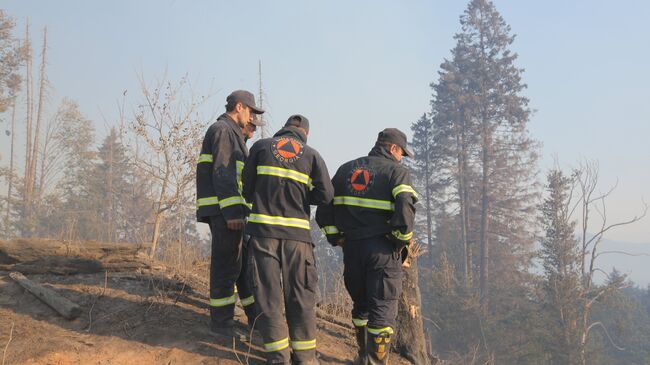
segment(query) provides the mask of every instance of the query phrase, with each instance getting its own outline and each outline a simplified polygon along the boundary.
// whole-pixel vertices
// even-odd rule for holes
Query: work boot
[[[240,341],[245,341],[247,337],[243,332],[236,328],[234,320],[230,320],[223,322],[211,322],[210,329],[210,333],[215,336],[230,342],[234,339]]]
[[[355,365],[365,365],[367,361],[366,357],[367,357],[366,347],[367,335],[366,326],[355,326],[356,338],[357,343],[358,347],[358,353],[353,363]]]
[[[376,336],[368,331],[367,336],[367,363],[370,365],[384,365],[388,363],[388,355],[390,351],[391,334],[388,332],[382,332]]]

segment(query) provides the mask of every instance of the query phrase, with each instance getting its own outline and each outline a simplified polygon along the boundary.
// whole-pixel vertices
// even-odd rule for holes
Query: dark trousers
[[[378,334],[383,332],[394,333],[398,307],[398,301],[402,288],[402,277],[401,256],[392,243],[384,237],[375,237],[367,239],[351,241],[346,241],[343,247],[344,257],[344,280],[346,288],[353,301],[352,318],[356,327],[362,327],[367,325],[368,334]]]
[[[262,334],[268,364],[289,364],[292,357],[295,364],[308,363],[315,360],[316,338],[316,324],[315,305],[317,282],[317,275],[312,243],[252,236],[249,242],[249,271],[257,306],[260,313],[256,326]],[[283,313],[283,304],[286,314],[286,322]],[[294,355],[289,355],[292,349]]]
[[[211,223],[212,244],[210,274],[210,311],[212,324],[219,327],[233,325],[235,303],[238,295],[248,317],[249,323],[254,319],[254,298],[246,274],[245,258],[246,254],[246,245],[243,241],[243,231],[233,231],[228,229],[222,215],[210,217]],[[236,288],[239,293],[234,293]]]

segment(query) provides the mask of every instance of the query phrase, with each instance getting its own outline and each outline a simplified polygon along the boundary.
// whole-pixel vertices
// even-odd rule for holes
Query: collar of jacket
[[[236,122],[226,113],[225,113],[218,117],[218,120],[222,120],[233,129],[233,130],[242,140],[243,141],[244,140],[244,136],[242,130]]]
[[[292,137],[299,140],[304,143],[307,143],[307,135],[300,129],[296,127],[290,126],[286,127],[284,127],[277,132],[274,136],[275,137],[285,136]]]
[[[370,156],[374,156],[386,158],[392,161],[397,162],[397,159],[383,146],[377,143],[376,143],[374,147],[371,150],[368,155]]]

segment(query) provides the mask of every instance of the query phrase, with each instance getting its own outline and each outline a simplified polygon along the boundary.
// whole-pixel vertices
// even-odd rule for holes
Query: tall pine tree
[[[578,242],[575,237],[576,222],[571,220],[571,203],[572,179],[563,175],[560,170],[554,170],[548,173],[547,182],[547,191],[548,195],[541,206],[541,221],[544,234],[541,240],[540,257],[543,263],[544,277],[545,308],[549,316],[547,341],[546,345],[553,363],[570,365],[579,364],[578,343],[579,338],[578,327],[578,321],[581,314],[579,301],[581,281],[580,263],[581,258]]]
[[[466,288],[456,292],[462,294],[467,304],[457,308],[447,308],[445,315],[452,316],[458,310],[476,310],[474,323],[466,325],[466,333],[478,329],[478,339],[469,335],[462,349],[479,347],[483,361],[489,363],[532,363],[530,356],[537,350],[531,334],[533,316],[528,315],[533,304],[529,300],[531,276],[528,272],[534,240],[535,214],[539,193],[536,180],[538,143],[530,137],[527,128],[531,112],[523,92],[526,87],[521,78],[523,70],[514,64],[518,56],[509,49],[515,39],[509,27],[491,2],[486,0],[472,0],[460,19],[461,31],[455,35],[456,44],[450,58],[443,62],[437,82],[433,83],[432,116],[432,137],[433,185],[437,188],[432,194],[448,216],[444,220],[452,225],[444,236],[455,242],[436,242],[441,248],[450,247],[445,251],[446,260],[455,274],[455,283]]]

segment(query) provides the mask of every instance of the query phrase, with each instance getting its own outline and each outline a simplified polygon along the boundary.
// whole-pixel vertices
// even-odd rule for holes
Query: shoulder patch
[[[304,153],[305,146],[301,142],[292,138],[282,137],[277,139],[274,139],[271,145],[271,150],[274,156],[278,161],[283,162],[292,163],[296,161],[301,158]]]

